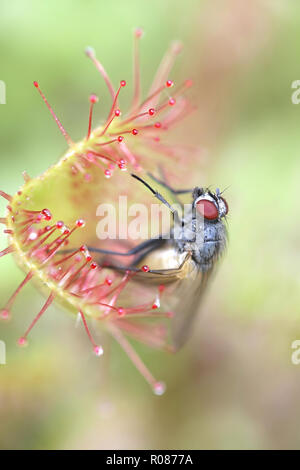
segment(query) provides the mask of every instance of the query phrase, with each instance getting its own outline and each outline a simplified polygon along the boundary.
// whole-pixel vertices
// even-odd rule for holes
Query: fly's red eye
[[[211,220],[217,219],[219,215],[218,209],[212,201],[205,199],[203,199],[196,203],[196,204],[198,212],[206,219]]]
[[[220,199],[222,200],[225,206],[226,212],[225,210],[225,215],[228,213],[229,209],[227,201],[223,198],[221,197]]]

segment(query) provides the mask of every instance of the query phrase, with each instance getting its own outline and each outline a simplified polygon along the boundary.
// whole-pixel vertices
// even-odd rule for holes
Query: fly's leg
[[[133,272],[138,272],[142,269],[134,267],[139,263],[140,263],[145,256],[150,253],[154,250],[162,246],[166,241],[162,239],[151,239],[142,243],[133,249],[126,253],[123,253],[124,256],[128,255],[132,255],[136,254],[137,255],[130,266],[114,265],[109,265],[104,262],[104,266],[107,268],[124,271]],[[92,248],[89,248],[89,251],[93,251],[97,252],[99,251]],[[119,255],[119,252],[112,252],[111,254]],[[106,252],[109,250],[101,250],[101,252]]]
[[[140,177],[134,174],[131,174],[131,176],[139,181],[152,192],[153,195],[160,201],[169,208],[173,215],[177,214],[177,211],[173,209],[171,205],[168,202],[159,192],[155,190],[145,181]]]
[[[155,190],[145,181],[140,177],[134,174],[130,175],[141,182],[144,186],[151,191],[153,195],[169,208],[173,215],[174,225],[178,227],[182,227],[183,222],[179,217],[178,211],[171,206],[168,202],[160,193]],[[178,190],[177,194],[182,193],[184,192],[189,193],[194,191],[194,189],[192,190]],[[162,184],[166,186],[165,187],[169,189],[170,188],[167,184],[162,182]],[[184,241],[192,241],[194,240],[186,239],[181,240]],[[180,201],[179,203],[182,208],[182,204]],[[158,179],[157,182],[161,183]],[[174,235],[172,235],[172,238],[174,238]],[[176,190],[171,190],[174,191]]]
[[[190,252],[188,252],[185,258],[182,262],[177,268],[163,269],[149,269],[148,265],[146,271],[142,268],[137,268],[133,266],[127,267],[115,265],[105,265],[106,268],[111,269],[118,271],[123,271],[142,274],[144,279],[148,278],[153,275],[158,281],[163,283],[164,279],[168,281],[172,278],[174,280],[178,279],[177,277],[181,272],[185,264],[190,260],[192,256]]]
[[[150,190],[155,197],[165,205],[166,205],[171,212],[173,216],[174,225],[180,223],[180,220],[179,215],[177,210],[172,207],[169,203],[159,192],[155,190],[145,181],[140,177],[134,174],[131,174],[131,176],[141,182],[146,188]]]
[[[139,256],[144,256],[143,252],[147,253],[151,251],[160,247],[166,241],[161,238],[150,239],[143,242],[138,245],[130,250],[126,252],[120,252],[118,251],[101,249],[96,247],[91,247],[89,246],[87,247],[90,252],[98,253],[103,254],[119,256],[131,256],[137,254],[141,255]]]
[[[171,192],[172,194],[177,195],[191,193],[193,192],[193,189],[182,189],[176,190],[169,185],[163,180],[161,180],[157,178],[152,174],[150,172],[146,173],[155,181],[159,184],[161,185]]]
[[[135,254],[141,254],[145,250],[155,249],[160,247],[165,241],[164,239],[160,238],[153,238],[141,243],[127,252],[122,252],[111,250],[101,249],[96,247],[88,246],[87,248],[90,252],[94,253],[98,253],[106,255],[125,256],[131,256]],[[60,250],[58,254],[65,254],[72,253],[75,249],[68,249],[64,250]]]
[[[135,266],[139,264],[146,256],[147,255],[153,251],[153,247],[152,246],[148,246],[150,247],[143,252],[137,255],[135,259],[133,260],[132,265],[133,266]]]

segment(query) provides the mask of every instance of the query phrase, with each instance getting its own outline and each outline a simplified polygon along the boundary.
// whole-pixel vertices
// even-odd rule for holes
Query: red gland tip
[[[76,222],[76,226],[80,228],[85,226],[85,221],[82,219],[78,219]]]
[[[151,117],[152,116],[155,114],[155,109],[154,108],[150,108],[148,111],[148,113]]]
[[[10,316],[10,314],[9,310],[8,310],[4,308],[4,309],[1,310],[0,314],[0,318],[3,320],[8,320]]]
[[[116,109],[114,112],[115,116],[117,117],[121,115],[121,113],[120,109]]]
[[[120,82],[120,86],[123,87],[127,86],[126,85],[126,81],[125,80],[121,80]]]
[[[155,128],[161,128],[162,124],[159,122],[157,122],[154,124]]]
[[[64,226],[64,222],[62,221],[58,221],[56,224],[56,228],[60,229]]]
[[[170,106],[174,106],[176,102],[177,101],[173,98],[170,98],[169,100],[169,104]]]
[[[117,142],[121,142],[125,139],[124,138],[123,136],[118,136],[117,140],[119,141]]]
[[[134,33],[137,38],[141,38],[143,35],[144,31],[140,28],[136,28]]]
[[[100,346],[95,345],[93,349],[95,354],[98,356],[104,355],[103,354],[103,348]]]
[[[79,250],[82,252],[86,252],[87,250],[87,249],[86,245],[81,245],[83,246],[80,246]]]
[[[98,266],[96,262],[92,262],[90,266],[91,269],[96,269]]]
[[[165,86],[166,84],[166,87],[170,88],[171,87],[175,84],[174,83],[172,80],[167,80]]]
[[[111,286],[113,281],[111,280],[113,279],[107,278],[106,277],[105,283],[109,286]]]
[[[132,128],[132,134],[136,136],[138,134],[138,130],[134,128],[133,130]]]
[[[149,272],[150,269],[148,265],[144,265],[144,267],[143,265],[141,269],[143,270],[141,271],[148,272]]]
[[[52,217],[51,212],[47,209],[43,209],[41,212],[42,216],[44,216],[45,220],[49,221],[50,219],[51,221]]]
[[[126,163],[122,163],[121,160],[118,164],[119,169],[124,170],[126,170]]]
[[[158,307],[158,305],[154,303],[152,306],[152,309],[157,309]]]
[[[86,46],[85,53],[88,57],[93,58],[95,57],[95,51],[92,47],[88,46],[87,48]]]
[[[91,104],[92,102],[93,104],[98,102],[98,96],[95,94],[91,94],[89,99]]]
[[[166,389],[166,387],[164,383],[162,382],[156,382],[153,387],[154,394],[159,396],[163,395]]]
[[[112,175],[111,171],[107,169],[104,171],[104,174],[106,178],[110,178]]]
[[[121,307],[117,310],[119,316],[123,316],[125,313],[125,309]]]
[[[18,345],[21,346],[26,346],[28,344],[26,338],[22,337],[21,336],[18,340]]]
[[[173,41],[172,46],[172,51],[175,53],[173,54],[178,54],[182,51],[183,47],[183,45],[180,41],[176,40],[177,41]]]
[[[118,161],[118,165],[121,170],[127,169],[126,168],[126,161],[122,158]]]
[[[38,88],[39,86],[38,82],[36,81],[33,82],[34,87]]]

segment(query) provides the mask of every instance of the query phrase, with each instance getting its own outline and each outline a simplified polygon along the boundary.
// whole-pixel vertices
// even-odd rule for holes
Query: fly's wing
[[[172,340],[175,350],[180,349],[186,341],[193,325],[198,311],[200,302],[207,286],[208,281],[211,276],[212,270],[202,273],[204,272],[198,271],[194,278],[187,277],[179,281],[175,286],[174,293],[171,303],[171,308],[174,314],[171,325],[171,332]]]
[[[165,249],[160,253],[159,251],[152,253],[149,259],[149,265],[155,265],[155,259],[154,254],[157,255],[157,261],[160,266],[165,266],[176,265],[177,267],[155,269],[151,269],[147,272],[143,272],[140,268],[130,268],[132,275],[132,280],[138,282],[149,285],[170,284],[171,291],[168,295],[167,304],[167,308],[173,312],[174,316],[171,321],[171,331],[172,343],[176,351],[183,345],[187,338],[196,316],[200,301],[206,288],[208,279],[211,277],[212,270],[202,273],[197,267],[190,252],[180,255],[174,250],[169,252]],[[116,266],[111,268],[119,270]]]
[[[134,275],[134,279],[145,283],[154,284],[174,284],[171,288],[171,292],[169,293],[167,302],[168,306],[167,308],[173,312],[174,316],[171,321],[171,337],[173,346],[176,350],[183,346],[188,337],[197,313],[201,299],[206,289],[208,280],[211,276],[213,269],[202,273],[192,259],[191,253],[187,253],[177,268],[151,270],[145,273],[139,272]],[[159,255],[160,263],[163,263],[162,255]],[[170,262],[170,256],[167,256],[168,262]]]

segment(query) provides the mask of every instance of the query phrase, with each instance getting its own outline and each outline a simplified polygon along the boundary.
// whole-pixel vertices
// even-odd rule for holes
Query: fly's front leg
[[[172,193],[172,194],[177,195],[191,193],[193,192],[193,189],[182,189],[176,190],[169,185],[163,180],[161,180],[157,178],[152,174],[150,172],[146,173],[155,181],[164,187]]]
[[[126,252],[122,252],[111,250],[107,250],[89,246],[87,247],[89,251],[93,253],[97,253],[109,255],[122,256],[131,256],[137,254],[143,255],[143,252],[159,248],[159,247],[166,241],[161,238],[154,239],[150,239],[143,242],[138,245],[130,250]]]
[[[182,189],[176,190],[166,183],[165,179],[159,179],[149,172],[147,174],[155,181],[159,184],[165,188],[169,191],[170,191],[173,196],[174,201],[179,205],[182,207],[183,207],[183,205],[181,201],[179,200],[178,195],[192,193],[193,191],[193,189]],[[162,176],[164,177],[163,173]]]
[[[121,252],[113,250],[108,250],[90,246],[87,247],[88,250],[93,253],[97,253],[106,255],[121,256],[131,256],[135,254],[139,254],[145,250],[154,249],[158,248],[166,241],[161,238],[154,238],[141,243],[127,252]],[[72,253],[75,249],[68,249],[64,250],[60,250],[58,254],[65,254]]]

